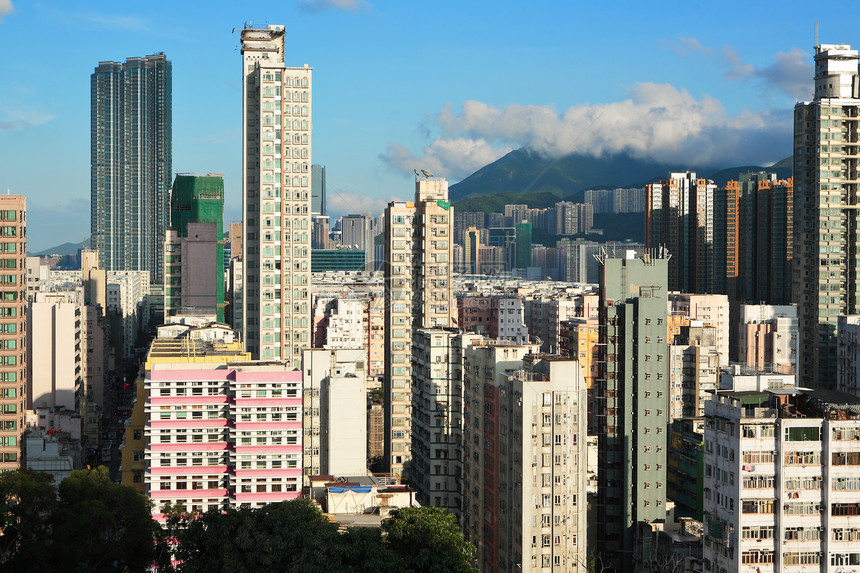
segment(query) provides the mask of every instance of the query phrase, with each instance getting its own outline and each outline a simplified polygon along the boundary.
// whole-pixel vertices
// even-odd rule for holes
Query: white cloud
[[[304,10],[314,12],[331,10],[352,11],[357,11],[363,8],[369,7],[369,3],[364,0],[299,0],[299,6]]]
[[[387,152],[379,156],[383,161],[399,171],[407,174],[412,173],[414,169],[425,169],[435,174],[453,179],[461,179],[504,155],[513,149],[510,145],[499,148],[494,147],[483,138],[446,138],[438,137],[429,145],[424,147],[422,156],[414,154],[401,144],[389,144]]]
[[[789,153],[791,121],[791,112],[746,112],[730,117],[720,101],[708,96],[697,99],[688,92],[667,84],[642,83],[634,86],[627,100],[605,104],[573,106],[561,113],[550,106],[531,106],[511,105],[499,108],[477,101],[467,101],[458,112],[449,103],[433,120],[433,124],[441,134],[418,155],[397,144],[390,144],[386,153],[380,156],[385,163],[399,171],[409,173],[415,168],[424,168],[455,179],[464,177],[515,148],[524,147],[552,156],[560,156],[575,152],[596,155],[624,152],[665,162],[710,165],[774,161]]]
[[[694,53],[712,54],[712,48],[702,45],[697,38],[680,36],[676,41],[662,40],[658,41],[660,45],[667,47],[672,50],[678,55],[685,58]]]
[[[30,111],[14,110],[0,110],[0,132],[7,131],[12,131],[30,128],[46,123],[54,119],[54,116],[40,111],[28,110]]]
[[[809,99],[812,95],[813,66],[807,53],[799,48],[795,48],[788,52],[782,52],[775,54],[773,62],[768,65],[760,67],[745,63],[738,53],[729,46],[724,46],[723,51],[723,57],[730,70],[726,73],[726,78],[735,80],[748,79],[757,79],[763,81],[765,88],[775,88],[785,94],[798,99]]]
[[[4,17],[14,12],[14,8],[11,0],[0,0],[0,22],[3,22]]]

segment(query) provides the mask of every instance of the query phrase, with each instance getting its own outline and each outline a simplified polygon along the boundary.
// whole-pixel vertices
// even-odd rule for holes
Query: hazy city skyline
[[[99,62],[164,52],[174,64],[174,170],[179,173],[222,172],[225,177],[225,219],[240,220],[241,126],[239,30],[246,24],[285,23],[287,57],[297,65],[308,64],[317,70],[314,161],[328,167],[329,211],[336,215],[354,211],[380,212],[389,199],[410,197],[412,167],[424,167],[454,183],[510,150],[527,145],[554,155],[575,151],[599,152],[623,149],[671,161],[725,165],[767,164],[791,154],[791,112],[795,99],[811,99],[813,24],[820,19],[821,42],[850,42],[857,17],[817,15],[813,7],[794,2],[760,6],[736,3],[674,10],[629,4],[571,6],[554,2],[531,5],[445,2],[416,8],[392,2],[351,0],[308,0],[276,6],[217,3],[204,12],[160,1],[130,10],[103,2],[78,3],[71,7],[0,0],[0,44],[7,54],[27,53],[0,61],[5,88],[0,98],[0,151],[4,158],[0,188],[29,197],[29,243],[33,252],[89,235],[89,76]]]

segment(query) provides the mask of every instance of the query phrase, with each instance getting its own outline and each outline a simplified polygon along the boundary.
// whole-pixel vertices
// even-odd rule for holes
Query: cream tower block
[[[446,180],[429,176],[417,176],[415,184],[415,202],[391,202],[385,212],[385,259],[384,266],[385,296],[385,361],[384,388],[386,399],[385,438],[385,459],[390,472],[400,475],[404,473],[411,458],[412,382],[412,329],[455,327],[456,303],[453,297],[453,210],[448,200],[448,184]]]
[[[243,199],[244,222],[243,261],[244,266],[243,323],[246,350],[255,358],[266,360],[281,360],[299,368],[301,364],[301,351],[310,346],[311,201],[311,118],[312,69],[308,67],[286,67],[284,63],[284,26],[271,25],[266,29],[244,29],[241,34],[243,63]]]

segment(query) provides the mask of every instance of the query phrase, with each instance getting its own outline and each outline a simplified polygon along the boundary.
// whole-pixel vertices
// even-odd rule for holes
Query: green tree
[[[178,570],[187,573],[223,571],[236,573],[266,571],[293,572],[321,572],[339,570],[341,543],[337,525],[329,521],[309,500],[298,499],[292,501],[271,504],[258,509],[244,508],[228,510],[224,513],[211,511],[189,521],[186,529],[178,534],[177,558],[183,561]]]
[[[396,556],[404,561],[406,570],[427,573],[460,572],[478,573],[470,564],[475,552],[475,547],[464,540],[454,515],[441,508],[424,507],[426,508],[403,508],[393,513],[391,518],[384,522],[383,529],[387,534],[386,544]]]
[[[55,518],[53,541],[54,554],[77,571],[100,571],[104,570],[141,571],[151,564],[155,555],[155,540],[160,531],[158,524],[152,519],[149,499],[131,488],[114,483],[110,480],[107,468],[101,466],[93,470],[76,470],[59,485],[60,506]]]
[[[2,536],[0,536],[0,565],[11,570],[41,570],[49,563],[45,549],[45,542],[50,539],[52,519],[57,505],[57,492],[51,475],[26,469],[0,474],[0,519],[2,519]]]

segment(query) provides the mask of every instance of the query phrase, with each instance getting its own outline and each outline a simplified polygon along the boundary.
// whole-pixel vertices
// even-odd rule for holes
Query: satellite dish
[[[432,178],[433,176],[433,174],[427,170],[421,169],[421,173],[426,177],[428,178]]]

